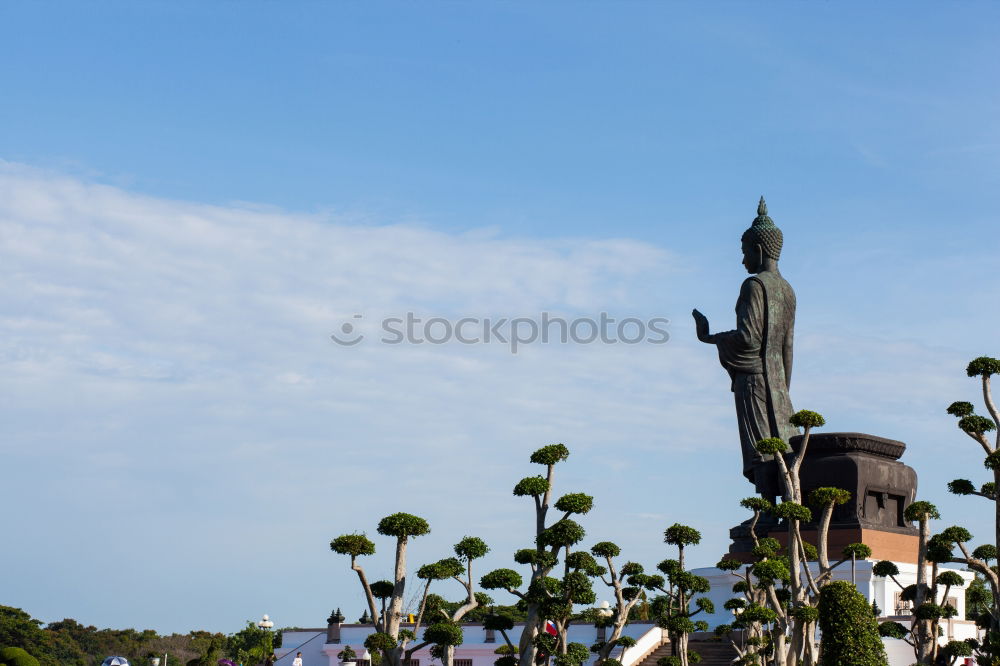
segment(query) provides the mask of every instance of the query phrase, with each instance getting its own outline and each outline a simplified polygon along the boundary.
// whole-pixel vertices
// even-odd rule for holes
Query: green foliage
[[[339,536],[331,541],[330,546],[331,550],[339,554],[349,555],[353,557],[375,554],[375,544],[363,533],[361,534],[349,534]]]
[[[668,558],[657,564],[657,569],[669,577],[676,575],[681,569],[679,561],[674,559]]]
[[[664,542],[669,544],[678,546],[697,545],[701,539],[701,535],[699,531],[691,527],[676,523],[664,530]]]
[[[747,605],[746,600],[741,598],[732,598],[723,603],[723,607],[729,611],[744,609]]]
[[[976,576],[970,584],[965,593],[966,609],[966,619],[972,620],[983,614],[987,614],[993,603],[993,596],[989,587],[982,577]]]
[[[480,586],[484,589],[517,589],[522,585],[523,579],[519,573],[510,569],[502,568],[493,571],[481,577],[480,582]]]
[[[644,568],[641,564],[629,561],[622,566],[620,572],[622,576],[632,576],[644,573]]]
[[[666,629],[671,633],[676,635],[681,634],[687,634],[695,631],[695,627],[693,621],[684,615],[674,615],[660,618],[660,626]]]
[[[768,537],[758,539],[758,545],[754,550],[761,553],[760,557],[776,557],[782,548],[781,544],[777,539]]]
[[[593,508],[593,497],[583,493],[569,493],[559,498],[554,506],[559,511],[578,514],[586,514]]]
[[[544,632],[540,632],[531,640],[535,648],[544,653],[551,654],[555,651],[557,643],[556,637]]]
[[[438,572],[440,579],[451,578],[460,576],[466,572],[466,565],[458,559],[453,557],[441,559],[434,565]]]
[[[549,490],[549,482],[544,478],[540,476],[532,476],[521,479],[514,487],[513,492],[514,496],[540,496]]]
[[[835,581],[823,587],[820,592],[819,609],[819,621],[822,638],[819,666],[887,666],[887,658],[876,621],[864,596],[859,593],[853,585],[846,581]]]
[[[715,607],[713,602],[709,598],[705,597],[700,597],[695,600],[695,604],[697,608],[710,615],[715,613]]]
[[[889,576],[899,576],[899,567],[896,566],[896,563],[888,560],[883,560],[880,562],[876,562],[872,569],[872,573],[881,578],[885,578]]]
[[[583,527],[571,519],[562,519],[557,521],[551,526],[540,533],[537,538],[539,545],[556,548],[560,548],[573,545],[582,541],[585,537],[586,533]]]
[[[449,577],[442,569],[439,565],[441,563],[432,563],[423,565],[417,569],[416,575],[419,579],[426,580],[442,580]]]
[[[984,465],[987,469],[994,470],[1000,468],[1000,449],[987,455],[984,461]]]
[[[357,659],[357,654],[350,645],[346,645],[344,649],[337,654],[337,658],[342,662],[355,662]]]
[[[998,552],[996,546],[989,544],[984,544],[979,546],[972,551],[972,557],[986,561],[997,559]]]
[[[490,550],[489,546],[481,539],[477,537],[464,536],[454,547],[454,551],[459,558],[464,561],[468,561],[478,559],[484,557]]]
[[[34,657],[22,648],[18,647],[7,647],[0,650],[0,663],[10,666],[39,666],[39,661]]]
[[[739,619],[745,623],[751,623],[758,622],[764,624],[768,624],[777,620],[777,613],[770,608],[756,604],[750,604],[739,614]]]
[[[914,616],[918,619],[925,620],[932,620],[940,618],[943,616],[944,612],[942,607],[936,604],[928,602],[925,602],[916,607],[913,612]]]
[[[252,660],[261,662],[274,651],[274,633],[258,626],[254,621],[248,620],[246,625],[242,630],[227,638],[226,652],[231,656],[244,663],[248,663]]]
[[[789,520],[797,520],[803,522],[809,522],[812,518],[811,511],[806,507],[795,502],[787,501],[777,505],[772,513],[777,517]]]
[[[976,492],[976,489],[972,482],[966,479],[956,479],[948,483],[948,489],[952,494],[961,495],[970,495]]]
[[[953,557],[953,542],[939,534],[933,536],[928,540],[926,552],[926,559],[930,562],[945,563],[951,561]]]
[[[773,504],[769,501],[761,497],[754,496],[742,499],[739,504],[743,507],[753,511],[770,512],[773,508]]]
[[[853,543],[843,547],[842,554],[845,559],[852,557],[852,555],[857,559],[867,559],[872,556],[872,551],[870,547],[861,543]]]
[[[951,658],[968,657],[972,656],[973,652],[972,646],[968,643],[964,641],[951,640],[942,649],[946,656]]]
[[[462,629],[456,624],[449,622],[439,622],[428,626],[424,633],[424,640],[430,643],[443,646],[457,646],[462,644],[464,640]]]
[[[566,557],[566,564],[570,569],[577,570],[581,570],[586,572],[590,575],[602,575],[596,571],[604,572],[605,570],[599,566],[593,556],[585,551],[578,551],[570,554]]]
[[[381,656],[397,647],[398,643],[390,634],[383,632],[376,632],[369,635],[365,640],[363,644],[371,652]]]
[[[545,465],[554,465],[569,458],[569,450],[561,443],[541,447],[530,455],[530,462]]]
[[[901,591],[901,600],[912,602],[916,600],[917,592],[917,584],[912,584],[904,587]],[[926,585],[924,586],[925,594],[929,591]]]
[[[716,564],[716,568],[725,571],[736,571],[744,564],[738,560],[727,558],[725,557]]]
[[[759,581],[764,586],[773,586],[778,582],[784,582],[790,580],[790,573],[787,563],[781,559],[770,559],[753,564],[751,569],[752,573]]]
[[[909,629],[900,623],[895,621],[888,621],[880,624],[878,628],[880,636],[897,639],[904,639],[909,633]]]
[[[603,542],[599,542],[591,547],[591,553],[597,557],[615,557],[620,556],[621,548],[612,542],[605,541]]]
[[[954,587],[964,587],[964,578],[955,571],[944,571],[937,576],[936,581],[937,585],[942,585]]]
[[[850,500],[851,494],[849,491],[834,487],[820,487],[811,492],[808,499],[809,504],[819,507],[824,507],[831,504],[840,505],[845,503]]]
[[[947,541],[954,543],[966,543],[972,540],[972,535],[966,528],[958,526],[952,526],[945,529],[940,532],[940,537]]]
[[[554,554],[547,551],[540,551],[536,548],[527,548],[516,551],[514,558],[515,562],[522,564],[532,564],[543,568],[550,568],[554,566],[558,563],[558,559]]]
[[[767,455],[772,455],[784,453],[788,450],[788,446],[782,439],[774,437],[759,440],[755,445],[755,448],[761,453]]]
[[[508,655],[506,656],[502,656],[494,661],[494,666],[515,666],[519,663],[517,657]]]
[[[495,613],[487,614],[483,619],[483,624],[485,629],[497,631],[508,631],[514,628],[514,619],[507,614]]]
[[[392,536],[398,538],[404,538],[425,535],[430,533],[430,527],[426,520],[414,515],[400,512],[384,517],[378,524],[377,531],[384,536]]]
[[[375,598],[384,600],[389,598],[392,596],[394,585],[391,581],[383,580],[379,580],[372,583],[370,586],[372,593]]]
[[[905,508],[904,515],[905,519],[909,521],[918,521],[930,519],[940,519],[940,514],[935,505],[925,501],[915,501]]]
[[[575,642],[570,642],[566,647],[566,654],[557,655],[554,660],[555,666],[578,666],[588,659],[590,655],[587,647],[581,643]]]
[[[996,374],[1000,374],[1000,360],[989,357],[983,356],[975,359],[968,364],[966,371],[969,377],[980,376],[988,376]]]
[[[40,627],[41,621],[33,619],[28,613],[19,608],[4,606],[0,605],[0,645],[20,647],[36,653],[40,652],[42,647],[47,641],[46,635]]]
[[[948,414],[958,417],[968,416],[974,413],[974,407],[971,403],[964,401],[958,401],[952,403],[946,410]]]
[[[991,419],[977,415],[971,414],[960,419],[957,426],[964,432],[972,434],[981,434],[995,430],[996,426]]]
[[[790,614],[795,618],[801,622],[816,622],[819,618],[819,609],[811,606],[797,606],[790,611]]]
[[[790,424],[794,426],[803,428],[820,427],[825,425],[825,419],[817,412],[806,410],[800,410],[791,416],[789,420]]]

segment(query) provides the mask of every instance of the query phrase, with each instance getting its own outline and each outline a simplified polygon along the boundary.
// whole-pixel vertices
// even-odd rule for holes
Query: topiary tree
[[[359,557],[375,554],[375,544],[364,534],[345,534],[331,540],[330,547],[336,553],[350,556],[350,567],[358,574],[376,630],[365,643],[371,652],[378,655],[391,666],[400,666],[407,642],[413,638],[412,631],[401,637],[402,608],[405,591],[407,547],[410,539],[430,533],[430,528],[425,519],[407,513],[396,513],[382,518],[377,527],[378,534],[395,538],[396,542],[394,577],[391,583],[387,581],[385,585],[369,583],[363,568],[358,562]],[[388,603],[380,614],[375,607],[376,589],[381,594],[389,592]],[[393,586],[390,591],[386,585]]]
[[[648,584],[664,594],[653,599],[652,605],[657,623],[669,633],[671,645],[671,657],[676,658],[679,666],[687,666],[700,660],[700,656],[688,649],[690,634],[697,630],[708,631],[707,622],[691,619],[702,613],[711,614],[715,612],[713,602],[706,597],[695,598],[695,595],[708,593],[711,588],[707,579],[693,574],[685,569],[684,556],[685,547],[699,544],[702,536],[696,529],[676,523],[664,531],[664,542],[678,548],[678,558],[664,560],[657,567],[667,578],[658,577],[658,580],[646,580]]]
[[[878,624],[872,614],[866,598],[858,592],[854,585],[846,581],[835,581],[821,588],[818,609],[822,639],[819,662],[819,666],[888,666],[887,656],[878,629]]]
[[[961,557],[955,557],[951,561],[963,564],[983,578],[990,591],[988,606],[977,618],[977,622],[985,632],[982,644],[976,649],[982,661],[991,662],[1000,659],[1000,580],[995,566],[991,566],[989,561],[997,559],[996,545],[1000,543],[1000,497],[997,492],[1000,481],[1000,433],[997,429],[1000,413],[992,396],[991,377],[1000,373],[1000,359],[983,356],[972,360],[966,368],[966,375],[980,378],[983,401],[991,418],[977,415],[971,402],[953,402],[945,411],[958,419],[957,425],[962,432],[979,444],[985,454],[984,466],[992,472],[992,480],[977,487],[968,479],[956,479],[948,484],[948,490],[954,494],[980,497],[992,503],[995,519],[994,543],[981,546],[971,551],[965,542],[954,541],[961,551]]]
[[[481,597],[476,593],[473,581],[472,562],[483,557],[491,550],[481,538],[466,536],[454,546],[455,557],[446,558],[430,565],[425,565],[418,570],[417,577],[426,581],[415,625],[415,629],[421,626],[427,603],[429,588],[432,581],[452,578],[462,585],[465,591],[465,599],[450,613],[441,607],[437,609],[435,621],[425,632],[423,643],[406,650],[405,659],[410,660],[414,652],[428,644],[434,644],[443,666],[451,666],[454,659],[454,648],[462,643],[461,629],[459,623],[465,615],[479,606]],[[457,639],[453,636],[456,630],[459,635]]]
[[[738,580],[733,591],[742,594],[726,606],[734,613],[734,623],[719,628],[720,636],[733,635],[736,629],[746,632],[746,638],[732,641],[741,659],[748,663],[767,661],[779,666],[799,664],[813,666],[817,661],[815,637],[820,590],[831,581],[834,570],[846,562],[870,557],[872,550],[863,544],[850,544],[844,548],[838,561],[831,564],[828,545],[829,527],[835,507],[850,500],[850,491],[831,487],[816,488],[804,499],[799,472],[807,452],[812,429],[826,424],[824,418],[816,412],[803,410],[791,416],[790,422],[804,431],[798,452],[789,453],[787,444],[779,438],[768,438],[757,442],[757,450],[773,457],[782,481],[782,502],[775,506],[762,497],[745,498],[740,504],[753,512],[749,532],[754,543],[752,563],[745,568],[741,562],[725,559],[716,566],[732,572]],[[756,528],[764,512],[783,519],[788,527],[787,547],[783,548],[776,539],[759,537]],[[801,533],[802,524],[814,520],[810,506],[818,512],[817,547],[807,543]],[[816,573],[809,566],[810,560],[816,560]]]
[[[615,648],[620,646],[626,649],[631,646],[626,643],[634,640],[621,635],[630,618],[631,611],[644,595],[644,591],[652,591],[663,586],[663,577],[646,575],[642,565],[632,562],[626,562],[619,571],[614,562],[614,558],[620,555],[620,549],[615,543],[605,541],[595,544],[591,549],[591,553],[596,557],[602,558],[606,563],[607,577],[601,576],[602,581],[612,589],[615,600],[608,623],[613,629],[605,641],[598,643],[591,649],[597,652],[596,666],[603,664],[607,666],[611,662],[610,655]]]
[[[569,457],[569,451],[562,443],[541,447],[530,455],[530,462],[546,467],[546,475],[525,477],[512,489],[515,496],[532,498],[535,511],[535,543],[533,547],[521,549],[515,553],[514,561],[531,569],[526,589],[520,589],[524,581],[519,573],[511,569],[498,569],[483,576],[479,584],[485,589],[504,589],[525,603],[527,611],[526,623],[518,646],[519,666],[532,666],[539,652],[556,656],[558,662],[566,666],[582,653],[585,660],[588,655],[585,645],[582,652],[566,639],[574,604],[592,604],[596,599],[590,578],[607,573],[588,553],[573,551],[574,547],[585,538],[585,530],[570,516],[587,514],[593,506],[593,498],[583,493],[568,493],[552,503],[554,472],[555,466]],[[561,555],[564,559],[563,578],[557,579],[551,575]],[[543,622],[550,619],[556,624],[556,636],[552,637],[543,631]],[[548,524],[550,507],[563,514],[553,522]]]
[[[878,577],[888,577],[902,590],[901,598],[912,603],[914,609],[911,627],[907,629],[895,622],[883,623],[883,635],[902,639],[912,645],[918,663],[937,663],[939,649],[937,638],[940,632],[940,620],[954,617],[958,611],[946,602],[951,588],[964,586],[964,578],[954,571],[946,570],[939,573],[939,564],[955,561],[952,551],[954,543],[968,541],[972,537],[965,528],[951,527],[934,536],[930,536],[929,520],[941,518],[935,505],[925,501],[915,501],[908,506],[904,513],[907,520],[916,521],[919,525],[917,576],[916,584],[904,587],[896,577],[900,573],[895,564],[889,561],[880,561],[873,566],[873,574]],[[937,599],[942,599],[945,603],[939,604]]]

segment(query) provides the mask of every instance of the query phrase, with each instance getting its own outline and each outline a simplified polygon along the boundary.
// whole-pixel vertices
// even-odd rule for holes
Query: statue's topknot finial
[[[760,197],[757,209],[757,216],[753,221],[751,226],[743,235],[743,240],[749,240],[756,244],[760,244],[767,256],[775,260],[779,258],[783,243],[783,234],[768,215],[767,207],[764,197]]]

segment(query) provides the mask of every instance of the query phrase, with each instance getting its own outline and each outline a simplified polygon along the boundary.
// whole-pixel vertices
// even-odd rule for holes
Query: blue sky
[[[979,456],[941,411],[950,401],[977,395],[962,369],[972,356],[997,354],[996,214],[1000,204],[999,7],[988,3],[285,3],[6,3],[0,6],[0,363],[0,454],[9,473],[0,493],[23,545],[0,553],[7,603],[51,621],[67,616],[102,626],[235,631],[243,620],[269,612],[279,625],[319,626],[334,605],[356,618],[362,599],[346,565],[326,550],[331,536],[373,528],[380,516],[402,509],[427,515],[435,532],[413,546],[416,562],[440,558],[466,532],[491,542],[495,567],[528,538],[529,508],[508,495],[534,447],[563,440],[574,452],[559,480],[563,489],[593,491],[598,506],[585,524],[594,540],[618,540],[631,558],[651,564],[665,556],[659,534],[675,520],[700,527],[706,539],[693,556],[708,566],[718,560],[748,488],[739,478],[731,397],[711,349],[695,343],[687,312],[699,306],[718,328],[727,327],[742,275],[738,240],[763,192],[787,240],[781,268],[800,296],[793,404],[825,413],[832,429],[868,431],[908,442],[907,461],[921,473],[921,495],[986,539],[992,520],[982,506],[946,495],[947,479],[980,475]],[[491,346],[337,348],[326,336],[356,312],[375,318],[408,310],[443,315],[611,314],[670,317],[672,341],[666,346],[533,347],[516,356]]]

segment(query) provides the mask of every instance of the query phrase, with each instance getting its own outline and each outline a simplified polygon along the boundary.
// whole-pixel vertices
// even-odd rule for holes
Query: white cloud
[[[499,565],[528,540],[530,508],[508,492],[517,478],[532,473],[526,455],[537,446],[563,440],[574,454],[558,475],[559,490],[593,492],[598,506],[585,522],[592,538],[618,540],[632,558],[653,563],[664,557],[657,530],[676,520],[701,526],[706,538],[698,556],[712,564],[727,544],[725,528],[743,519],[732,502],[750,491],[740,478],[727,382],[712,350],[693,342],[683,298],[702,277],[670,251],[627,239],[512,240],[486,231],[454,235],[416,226],[357,223],[332,215],[294,214],[251,205],[222,207],[163,200],[8,163],[0,165],[0,270],[5,288],[0,296],[0,390],[4,391],[0,453],[19,474],[4,482],[4,501],[25,507],[6,529],[25,535],[21,547],[0,553],[2,567],[25,572],[6,599],[52,621],[68,614],[97,624],[233,630],[250,614],[268,611],[282,624],[317,625],[334,605],[360,613],[360,597],[345,564],[326,550],[328,539],[343,531],[368,530],[386,513],[403,509],[428,516],[435,532],[414,544],[415,561],[439,557],[464,533],[480,534],[493,545],[492,564]],[[800,323],[800,360],[793,386],[796,405],[823,410],[838,429],[866,429],[902,439],[940,422],[909,414],[926,415],[942,394],[968,389],[950,366],[961,354],[916,343],[887,348],[883,340],[821,334]],[[364,313],[366,327],[385,314],[536,316],[542,311],[594,315],[603,309],[613,314],[677,318],[669,345],[528,346],[515,356],[502,346],[335,346],[327,336],[356,313]],[[137,593],[111,606],[102,598],[127,582]],[[651,292],[650,285],[669,285],[665,297]],[[111,558],[104,544],[123,543]]]

